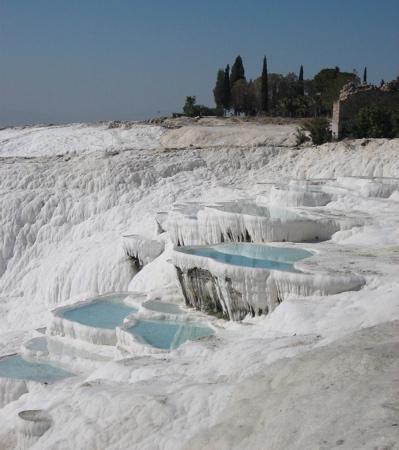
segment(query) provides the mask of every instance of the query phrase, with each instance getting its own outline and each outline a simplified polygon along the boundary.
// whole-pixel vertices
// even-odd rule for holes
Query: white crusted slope
[[[255,448],[295,450],[300,449],[396,449],[398,441],[397,391],[393,382],[399,372],[399,321],[361,330],[328,346],[314,350],[300,357],[281,360],[271,365],[266,372],[255,375],[237,385],[219,418],[210,429],[201,430],[182,447],[187,450],[221,450]]]

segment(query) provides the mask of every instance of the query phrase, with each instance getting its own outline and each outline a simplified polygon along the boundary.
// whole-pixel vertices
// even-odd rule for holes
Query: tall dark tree
[[[367,82],[367,67],[364,68],[363,77],[363,83],[366,84]]]
[[[231,92],[230,71],[230,67],[228,64],[224,72],[223,88],[223,92],[222,105],[225,110],[229,110],[230,109],[231,99]]]
[[[245,101],[245,111],[246,115],[255,115],[257,110],[257,107],[256,90],[254,82],[251,79],[247,85],[247,89]]]
[[[304,74],[303,65],[301,65],[300,68],[298,80],[298,91],[299,95],[303,96],[304,94]]]
[[[269,108],[269,104],[268,83],[268,76],[267,61],[266,56],[264,56],[263,63],[261,79],[261,110],[263,113],[267,113]]]
[[[304,74],[303,65],[301,65],[300,68],[298,79],[299,82],[303,82],[304,80]]]
[[[231,92],[231,105],[234,111],[234,115],[238,115],[243,112],[247,112],[247,101],[248,87],[247,83],[245,79],[241,79],[236,81],[232,87]]]
[[[231,70],[230,83],[231,87],[233,87],[234,83],[237,81],[241,80],[245,80],[245,72],[242,59],[241,56],[237,56]]]
[[[217,78],[215,87],[213,90],[214,97],[215,103],[218,108],[222,108],[224,105],[223,106],[224,100],[224,79],[225,75],[224,70],[220,69],[219,69],[217,74]]]

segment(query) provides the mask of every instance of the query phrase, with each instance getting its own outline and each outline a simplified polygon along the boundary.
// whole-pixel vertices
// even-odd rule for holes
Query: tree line
[[[340,92],[344,85],[350,82],[357,84],[367,83],[367,67],[363,68],[362,81],[356,72],[342,72],[339,67],[323,68],[311,79],[304,78],[304,65],[300,66],[297,74],[291,72],[286,75],[275,73],[269,73],[267,57],[263,58],[259,77],[247,80],[242,57],[238,55],[230,69],[229,63],[224,69],[218,69],[215,86],[213,92],[216,108],[210,108],[203,105],[198,105],[194,96],[186,98],[186,102],[183,108],[184,114],[188,116],[225,115],[272,116],[308,118],[297,131],[297,144],[300,145],[310,139],[316,145],[331,140],[330,121],[326,118],[332,115],[333,104],[339,97]],[[389,108],[370,105],[359,110],[346,124],[341,137],[359,138],[366,137],[378,138],[383,137],[388,138],[399,137],[399,108]],[[395,82],[399,83],[399,76]],[[385,81],[381,80],[381,86]]]
[[[242,58],[239,54],[230,69],[229,63],[224,69],[217,70],[216,82],[213,92],[216,108],[211,108],[201,105],[196,105],[196,97],[187,97],[183,110],[186,115],[223,115],[231,113],[235,115],[245,114],[250,116],[259,115],[264,115],[290,117],[320,117],[332,115],[333,102],[338,99],[339,93],[343,86],[349,82],[361,83],[357,73],[344,72],[338,67],[321,69],[312,79],[304,79],[304,68],[301,64],[297,74],[292,72],[284,75],[268,71],[268,62],[266,56],[262,60],[260,75],[254,79],[247,79]],[[363,74],[363,82],[367,82],[367,67]]]
[[[228,64],[224,70],[219,69],[215,86],[213,90],[216,107],[225,111],[231,111],[235,114],[284,116],[289,117],[314,117],[331,115],[333,103],[338,97],[340,91],[345,84],[352,81],[358,83],[360,79],[356,73],[342,72],[339,67],[322,69],[313,79],[304,79],[304,66],[301,65],[297,74],[291,72],[286,75],[268,72],[267,57],[263,57],[261,74],[258,78],[247,80],[243,63],[241,56],[237,56],[231,68]],[[366,67],[362,80],[367,81],[367,71]]]

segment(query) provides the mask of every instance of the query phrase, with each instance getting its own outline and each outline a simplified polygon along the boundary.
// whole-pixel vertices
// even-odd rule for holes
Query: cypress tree
[[[226,68],[223,75],[223,87],[222,104],[223,108],[228,110],[230,109],[231,97],[230,75],[230,66],[227,64]]]
[[[241,56],[237,56],[231,70],[230,83],[231,87],[233,87],[234,83],[237,81],[241,80],[245,80],[245,72]]]
[[[298,80],[301,82],[303,82],[304,78],[303,64],[302,66],[301,64],[300,68]]]
[[[231,92],[230,71],[230,67],[228,64],[224,72],[223,87],[222,105],[224,109],[228,110],[230,109],[231,97]]]
[[[298,87],[299,95],[303,96],[304,94],[304,76],[303,65],[301,65],[300,68],[298,80]]]
[[[367,82],[367,67],[364,68],[363,77],[363,83],[366,84]]]
[[[267,61],[266,56],[264,56],[263,63],[262,73],[261,78],[261,112],[266,113],[268,112],[269,103],[268,100],[268,78]]]
[[[225,78],[224,70],[220,69],[219,68],[217,75],[217,79],[215,87],[213,90],[214,98],[216,106],[219,108],[223,107],[224,99],[224,76]]]

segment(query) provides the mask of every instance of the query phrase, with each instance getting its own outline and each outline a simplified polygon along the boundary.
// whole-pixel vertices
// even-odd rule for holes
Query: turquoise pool
[[[137,312],[136,308],[127,305],[122,301],[127,296],[122,294],[120,295],[108,296],[104,298],[93,299],[93,302],[88,304],[65,310],[62,315],[65,319],[89,326],[98,328],[109,329],[114,329],[118,326],[121,325],[125,317],[132,313]]]
[[[189,254],[210,258],[228,264],[256,268],[294,272],[298,272],[294,267],[294,263],[305,258],[312,256],[312,253],[302,249],[296,249],[279,247],[247,243],[235,243],[233,244],[222,244],[210,246],[188,247],[179,247],[177,251]]]
[[[170,350],[178,347],[188,340],[195,340],[204,337],[213,335],[214,333],[212,329],[208,327],[185,322],[166,321],[146,320],[138,320],[135,325],[126,330],[143,342],[157,348]]]
[[[50,383],[69,377],[73,376],[73,374],[62,369],[46,363],[39,363],[27,361],[18,355],[12,355],[0,358],[0,378],[8,378]]]

